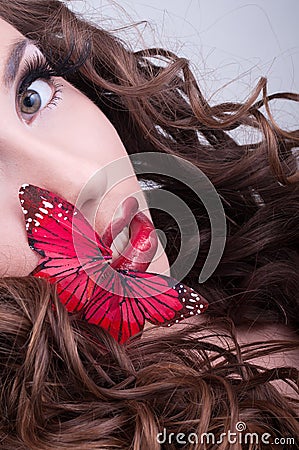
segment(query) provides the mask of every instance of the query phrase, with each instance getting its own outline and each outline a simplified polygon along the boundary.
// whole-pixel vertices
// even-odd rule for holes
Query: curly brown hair
[[[266,369],[250,362],[252,358],[262,355],[272,355],[282,350],[299,349],[299,341],[280,341],[258,342],[240,347],[234,335],[234,327],[230,320],[217,319],[203,325],[195,324],[176,331],[166,328],[162,338],[146,329],[141,337],[136,335],[124,345],[118,344],[104,329],[86,322],[73,314],[68,314],[58,298],[54,286],[41,279],[25,276],[26,282],[20,278],[1,279],[0,288],[0,412],[0,447],[6,450],[93,449],[148,449],[152,450],[182,448],[169,440],[161,447],[156,436],[165,429],[169,433],[196,434],[199,438],[206,433],[212,433],[218,441],[222,434],[235,429],[239,421],[246,423],[246,432],[262,434],[268,432],[272,440],[285,438],[285,445],[270,445],[266,448],[294,449],[298,431],[297,415],[298,411],[299,371],[290,367]],[[221,446],[203,439],[204,446],[192,444],[183,448],[198,449],[232,449],[226,440]],[[270,383],[280,379],[292,386],[293,396],[283,395]],[[207,329],[214,342],[201,333]],[[293,441],[287,446],[287,439],[291,437]],[[264,448],[260,442],[255,448]],[[235,448],[251,448],[244,445]]]
[[[64,78],[89,97],[105,114],[116,129],[129,154],[144,152],[161,152],[180,156],[191,162],[208,176],[223,201],[228,226],[225,251],[217,268],[205,283],[198,285],[198,275],[208,253],[211,235],[207,211],[193,192],[177,180],[152,174],[141,177],[159,182],[165,189],[178,195],[191,209],[200,227],[201,250],[191,270],[183,280],[210,301],[206,327],[221,340],[215,346],[196,336],[203,328],[199,323],[175,332],[167,331],[164,337],[144,334],[133,339],[125,346],[119,346],[102,330],[66,313],[59,305],[55,292],[46,282],[29,277],[6,279],[1,282],[0,315],[1,412],[0,447],[6,450],[65,448],[79,449],[110,448],[159,449],[155,434],[164,427],[173,432],[221,432],[233,428],[236,421],[244,419],[249,429],[260,433],[271,430],[272,436],[295,436],[298,431],[294,400],[279,393],[270,383],[275,379],[288,380],[298,387],[298,371],[289,367],[272,369],[258,367],[248,361],[254,356],[298,348],[298,341],[259,343],[241,349],[234,337],[234,326],[278,322],[298,330],[299,243],[299,175],[294,149],[298,147],[299,131],[283,131],[275,122],[270,109],[270,100],[281,98],[298,102],[299,95],[292,93],[267,94],[267,79],[261,78],[245,103],[222,103],[212,107],[203,96],[187,60],[161,48],[132,51],[128,45],[112,34],[76,15],[58,0],[0,0],[0,16],[37,44],[53,67],[70,62]],[[152,210],[153,221],[167,236],[166,253],[172,265],[180,249],[180,232],[178,226],[165,212]],[[240,144],[228,133],[243,126],[258,130],[262,136],[257,143]],[[220,328],[225,328],[230,344],[223,345]],[[49,305],[50,297],[57,306],[57,317]],[[193,448],[231,448],[224,444]],[[287,444],[273,448],[295,448]],[[171,444],[165,444],[165,448],[176,448]],[[261,110],[264,106],[267,116]]]

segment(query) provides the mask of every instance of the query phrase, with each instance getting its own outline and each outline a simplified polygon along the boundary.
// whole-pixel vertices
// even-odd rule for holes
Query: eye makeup
[[[18,86],[17,89],[17,106],[19,111],[22,113],[21,100],[25,100],[30,101],[29,96],[29,92],[31,95],[36,91],[32,90],[29,90],[30,86],[37,80],[42,80],[48,83],[52,90],[50,98],[45,107],[49,107],[52,105],[56,106],[58,101],[62,98],[59,94],[62,90],[62,85],[57,82],[53,77],[59,77],[60,75],[57,71],[53,70],[46,59],[42,54],[36,53],[24,60],[23,68],[20,73]],[[39,95],[37,91],[36,93],[37,97]],[[26,98],[26,90],[28,94]]]

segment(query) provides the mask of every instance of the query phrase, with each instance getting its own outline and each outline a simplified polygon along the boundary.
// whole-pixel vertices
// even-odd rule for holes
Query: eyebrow
[[[3,83],[6,88],[10,88],[14,82],[18,73],[20,64],[24,55],[26,49],[29,44],[34,43],[30,40],[26,38],[17,41],[12,44],[10,48],[4,70]]]

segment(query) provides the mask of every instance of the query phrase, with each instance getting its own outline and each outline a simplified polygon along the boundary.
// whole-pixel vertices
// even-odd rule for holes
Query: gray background
[[[113,32],[130,44],[134,50],[146,46],[161,46],[172,50],[181,56],[187,57],[191,62],[202,92],[212,104],[222,101],[244,101],[256,84],[260,76],[266,76],[268,80],[268,93],[279,91],[292,91],[299,92],[299,34],[298,30],[299,10],[299,0],[260,0],[251,2],[238,0],[122,0],[115,1],[107,0],[72,0],[71,7],[92,21]],[[299,106],[293,102],[273,101],[272,111],[279,125],[292,129],[298,127]],[[136,28],[128,26],[137,22],[143,22]]]

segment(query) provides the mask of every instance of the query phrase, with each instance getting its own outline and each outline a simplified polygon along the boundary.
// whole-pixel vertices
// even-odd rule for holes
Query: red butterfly
[[[19,195],[26,222],[27,235],[30,248],[39,253],[42,258],[32,275],[46,278],[52,283],[56,283],[58,295],[69,312],[81,311],[85,319],[106,329],[118,342],[122,343],[143,329],[146,320],[153,324],[169,326],[189,316],[202,313],[208,308],[208,302],[195,291],[171,277],[126,269],[113,269],[108,262],[112,257],[112,250],[105,245],[99,236],[77,208],[67,201],[48,191],[35,186],[26,184],[20,188]]]

